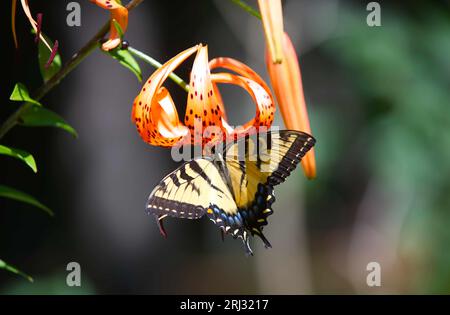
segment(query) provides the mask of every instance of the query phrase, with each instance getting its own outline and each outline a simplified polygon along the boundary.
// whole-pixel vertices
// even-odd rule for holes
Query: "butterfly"
[[[183,164],[164,178],[154,189],[149,196],[146,209],[149,214],[154,215],[162,236],[167,236],[163,223],[163,218],[172,217],[190,219],[199,219],[205,215],[222,230],[222,236],[227,235],[242,239],[247,255],[253,255],[249,242],[250,237],[258,236],[263,241],[266,248],[272,247],[262,232],[264,226],[268,223],[267,219],[273,212],[272,205],[275,200],[273,187],[283,182],[296,167],[303,157],[315,144],[315,140],[312,136],[302,132],[289,130],[280,131],[272,131],[250,135],[233,140],[229,143],[222,143],[211,150],[214,154],[193,159]]]

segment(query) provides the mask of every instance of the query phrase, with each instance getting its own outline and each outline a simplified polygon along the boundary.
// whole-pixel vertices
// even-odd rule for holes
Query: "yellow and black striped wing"
[[[282,130],[280,131],[272,131],[245,137],[240,139],[226,147],[224,154],[225,163],[227,167],[229,179],[236,204],[240,208],[248,207],[254,200],[259,184],[274,186],[284,182],[285,180],[296,167],[303,157],[312,147],[315,143],[315,139],[310,135],[302,132],[289,130]]]
[[[148,200],[146,208],[149,213],[155,215],[159,220],[167,216],[174,217],[192,219],[197,219],[203,216],[211,205],[215,205],[225,211],[233,211],[232,209],[236,207],[232,194],[219,170],[213,162],[207,159],[198,158],[184,164],[164,178],[155,188],[151,193]]]

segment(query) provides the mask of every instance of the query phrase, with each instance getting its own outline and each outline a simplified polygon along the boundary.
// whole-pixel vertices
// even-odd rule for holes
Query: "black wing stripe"
[[[224,192],[219,188],[213,184],[211,180],[200,166],[194,159],[189,165],[191,169],[204,179],[212,188],[224,194]]]
[[[242,173],[241,175],[240,182],[240,187],[242,187],[243,182],[246,177],[246,166],[244,161],[239,161],[239,166]]]
[[[194,178],[187,174],[186,171],[185,167],[181,167],[183,168],[180,168],[180,178],[182,178],[184,180],[188,182],[192,181]]]
[[[181,185],[181,184],[178,177],[176,173],[174,173],[170,175],[170,179],[172,180],[176,187],[180,187]]]
[[[192,219],[197,219],[201,217],[205,214],[205,210],[202,206],[197,206],[187,203],[170,200],[156,196],[152,196],[149,200],[147,204],[147,212],[154,215],[159,216],[167,215],[173,217]]]
[[[285,180],[296,167],[303,157],[311,148],[314,145],[315,141],[312,137],[304,138],[306,137],[298,137],[292,144],[280,162],[277,168],[273,173],[267,180],[267,184],[275,185],[279,184],[285,181]],[[281,134],[281,138],[284,136]]]
[[[165,193],[167,190],[167,186],[165,182],[163,181],[161,182],[160,182],[159,186],[158,184],[159,189]]]

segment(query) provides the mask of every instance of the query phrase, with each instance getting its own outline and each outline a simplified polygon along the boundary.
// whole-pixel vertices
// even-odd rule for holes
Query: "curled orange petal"
[[[191,135],[192,143],[196,145],[199,144],[209,142],[214,135],[203,135],[203,130],[210,126],[218,126],[224,133],[226,131],[222,123],[222,119],[224,110],[221,98],[218,90],[213,89],[210,70],[208,62],[208,53],[207,46],[200,46],[195,59],[190,76],[189,93],[187,101],[185,121],[186,126],[191,130]],[[200,128],[195,128],[196,122]]]
[[[266,61],[271,81],[285,125],[289,129],[297,130],[312,134],[305,100],[304,96],[300,69],[295,49],[288,35],[284,34],[283,48],[285,58],[281,64],[273,64],[270,48],[267,50]],[[316,177],[316,167],[314,149],[311,149],[302,160],[302,165],[305,175],[311,179]]]
[[[132,118],[142,139],[151,145],[172,146],[176,144],[190,143],[204,146],[221,140],[230,135],[242,135],[250,131],[257,130],[262,126],[270,127],[274,116],[275,107],[271,93],[266,83],[249,67],[233,59],[227,58],[217,58],[208,63],[208,53],[207,46],[198,45],[184,51],[164,64],[160,69],[156,70],[145,84],[140,93],[136,98],[133,105]],[[242,87],[249,93],[256,105],[255,117],[240,128],[234,129],[227,123],[225,110],[218,86],[219,83],[234,84]],[[186,112],[183,125],[179,120],[177,112],[169,93],[162,85],[172,71],[195,52],[196,55],[190,76],[189,91],[187,98]],[[236,73],[211,73],[211,69],[220,68],[231,70]]]
[[[249,67],[243,63],[239,61],[232,58],[219,57],[211,60],[209,63],[211,70],[217,68],[222,68],[230,70],[244,77],[247,77],[251,79],[256,82],[263,87],[266,91],[270,91],[269,87],[261,77],[254,71]]]
[[[115,21],[119,24],[121,29],[124,34],[126,30],[128,23],[128,9],[118,3],[114,0],[89,0],[99,6],[110,11],[111,15],[109,38],[106,42],[102,44],[102,49],[106,51],[112,50],[120,45],[121,41],[120,34],[119,34],[113,21]]]
[[[160,68],[155,71],[146,82],[140,92],[134,101],[132,111],[132,120],[136,125],[138,132],[144,141],[152,145],[165,146],[172,146],[183,138],[188,132],[187,128],[180,123],[176,109],[170,94],[162,85],[172,71],[173,71],[185,60],[190,56],[197,51],[198,47],[194,46],[182,52],[167,62]]]
[[[283,59],[284,55],[282,45],[283,47],[283,22],[282,5],[281,0],[258,0],[258,4],[260,9],[266,40],[270,53],[271,59],[273,63],[281,63]]]
[[[212,79],[214,84],[221,83],[234,84],[242,87],[249,93],[256,105],[255,118],[244,124],[238,132],[245,133],[251,127],[255,127],[256,131],[262,126],[270,127],[274,119],[275,105],[269,88],[259,75],[246,65],[234,59],[221,57],[211,60],[210,65],[210,69],[221,68],[232,70],[240,75],[236,75],[229,73],[212,73]]]

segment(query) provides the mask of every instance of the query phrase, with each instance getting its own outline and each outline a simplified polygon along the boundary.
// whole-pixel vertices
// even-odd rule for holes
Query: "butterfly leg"
[[[163,223],[163,219],[168,215],[163,215],[161,216],[155,215],[155,218],[161,234],[164,238],[167,238],[167,233],[165,229]]]

